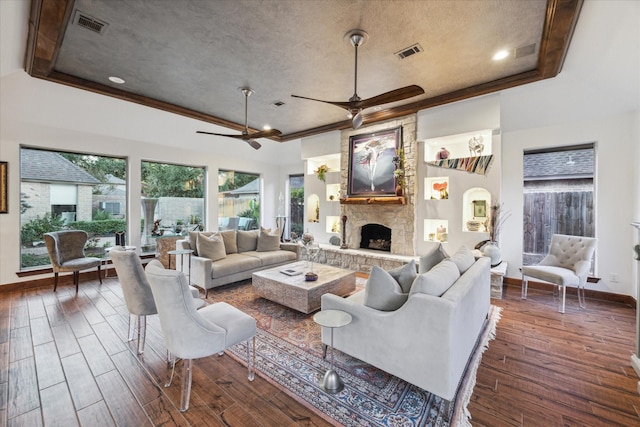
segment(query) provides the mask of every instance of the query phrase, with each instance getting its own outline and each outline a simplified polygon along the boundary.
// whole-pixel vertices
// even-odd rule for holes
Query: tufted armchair
[[[188,411],[192,377],[192,359],[203,358],[217,353],[222,354],[225,349],[247,340],[247,363],[249,372],[248,376],[249,382],[254,380],[256,322],[254,318],[224,302],[215,303],[198,310],[194,307],[186,278],[182,272],[174,270],[165,270],[158,261],[152,261],[146,268],[145,273],[149,281],[158,312],[165,345],[173,357],[171,377],[164,387],[169,387],[172,381],[177,357],[182,359],[183,369],[180,412]]]
[[[84,249],[88,236],[86,232],[81,230],[68,230],[64,231],[53,232],[44,234],[45,241],[55,277],[54,288],[54,293],[57,288],[59,272],[73,272],[73,279],[76,286],[76,293],[78,292],[79,278],[79,271],[92,268],[97,266],[98,278],[102,285],[100,269],[102,261],[100,258],[90,257],[85,256]]]
[[[576,286],[580,307],[584,308],[584,289],[595,249],[596,239],[585,237],[556,234],[552,235],[548,254],[538,265],[522,267],[522,298],[527,299],[528,277],[540,279],[557,285],[561,292],[559,312],[565,313],[565,304],[566,286]]]

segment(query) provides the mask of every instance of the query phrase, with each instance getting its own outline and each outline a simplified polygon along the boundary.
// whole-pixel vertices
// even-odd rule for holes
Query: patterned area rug
[[[321,328],[312,319],[312,314],[306,315],[254,295],[250,281],[218,288],[209,293],[208,302],[226,301],[257,319],[258,329],[256,344],[256,368],[258,374],[287,391],[292,396],[332,423],[348,426],[445,426],[470,425],[466,408],[475,384],[476,371],[484,351],[495,334],[495,329],[500,316],[500,308],[492,306],[490,312],[455,398],[447,414],[447,407],[443,399],[363,362],[338,351],[334,353],[336,369],[345,384],[345,389],[337,394],[327,394],[319,386],[329,361],[322,358]],[[246,365],[246,347],[241,343],[228,350],[231,356]],[[358,277],[358,289],[364,285],[364,280]]]

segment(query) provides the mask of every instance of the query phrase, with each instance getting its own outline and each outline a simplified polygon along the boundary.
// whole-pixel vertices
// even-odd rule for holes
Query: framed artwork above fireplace
[[[349,156],[348,195],[352,197],[383,196],[395,196],[396,183],[394,158],[398,149],[402,148],[402,126],[394,128],[366,134],[354,135],[349,138]]]

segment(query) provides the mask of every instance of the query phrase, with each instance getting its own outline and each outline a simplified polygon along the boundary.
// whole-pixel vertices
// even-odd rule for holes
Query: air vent
[[[105,22],[90,16],[78,10],[76,10],[73,23],[78,26],[92,31],[102,35],[106,30],[109,24]]]
[[[527,56],[534,54],[536,49],[536,44],[534,43],[532,44],[520,47],[515,49],[515,53],[514,55],[515,59],[521,58]]]
[[[281,101],[276,101],[271,104],[272,107],[276,108],[281,107],[285,105],[285,103]]]
[[[395,55],[399,57],[399,59],[404,59],[410,56],[423,51],[423,49],[418,43],[414,44],[414,45],[404,49],[395,53]]]

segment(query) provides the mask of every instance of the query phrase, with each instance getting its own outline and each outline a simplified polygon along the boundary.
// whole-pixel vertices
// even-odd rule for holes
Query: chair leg
[[[528,279],[523,274],[522,279],[522,284],[521,295],[521,299],[527,299],[528,281]]]
[[[164,385],[165,388],[167,388],[171,386],[175,370],[176,359],[175,356],[171,356],[171,365],[172,369],[171,374],[168,380]],[[167,349],[167,355],[168,359],[170,357],[169,352]]]
[[[192,359],[183,359],[183,367],[182,388],[181,397],[180,412],[185,412],[188,410],[189,406],[191,388],[192,380]]]
[[[136,328],[137,316],[133,314],[130,313],[129,318],[129,326],[128,341],[132,341],[134,338],[134,332]]]
[[[247,341],[247,355],[248,377],[248,381],[253,381],[255,377],[254,373],[255,369],[255,363],[256,343],[255,345],[256,340],[255,335],[251,339]]]
[[[146,339],[146,316],[138,316],[138,329],[137,350],[137,354],[142,355],[144,351],[144,347]]]
[[[559,293],[561,293],[560,298],[560,308],[559,312],[564,314],[565,312],[565,307],[566,289],[566,285],[565,285],[560,286],[559,284],[558,289]],[[561,290],[559,289],[562,288]]]
[[[76,271],[72,274],[74,274],[74,282],[76,286],[76,294],[78,293],[79,289],[79,271]]]
[[[586,309],[585,290],[584,286],[582,286],[578,285],[577,289],[579,305],[581,309]]]
[[[99,283],[102,284],[102,282],[101,267],[102,266],[98,265],[97,270],[98,275]]]
[[[54,275],[54,292],[56,292],[58,283],[58,276],[59,276],[58,272],[55,272]]]

